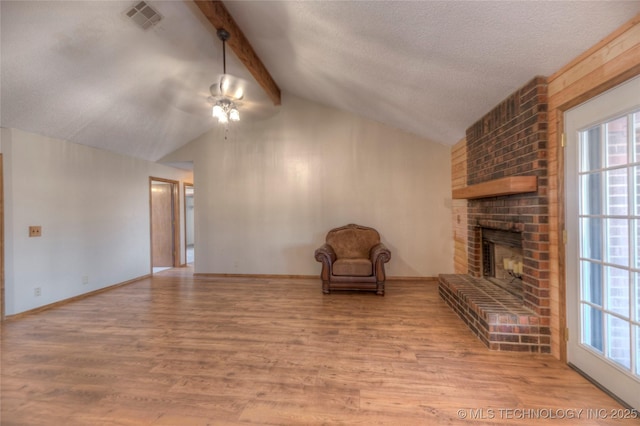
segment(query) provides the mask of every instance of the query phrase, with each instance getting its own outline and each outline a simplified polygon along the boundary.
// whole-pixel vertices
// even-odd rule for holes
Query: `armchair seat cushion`
[[[336,260],[333,264],[333,274],[337,276],[357,276],[362,277],[367,276],[371,276],[373,270],[371,261],[366,258],[342,258]]]

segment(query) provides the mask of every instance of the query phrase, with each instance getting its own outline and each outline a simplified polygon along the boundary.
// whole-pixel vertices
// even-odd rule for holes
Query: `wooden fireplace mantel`
[[[537,191],[537,176],[511,176],[481,183],[457,189],[452,190],[453,199],[475,199],[517,194]]]

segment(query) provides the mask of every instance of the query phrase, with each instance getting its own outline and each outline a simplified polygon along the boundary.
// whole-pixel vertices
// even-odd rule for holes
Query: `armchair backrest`
[[[337,258],[369,258],[369,252],[372,247],[380,242],[380,238],[379,234],[375,229],[354,224],[350,224],[345,226],[333,229],[327,233],[326,243],[330,245],[336,254]]]

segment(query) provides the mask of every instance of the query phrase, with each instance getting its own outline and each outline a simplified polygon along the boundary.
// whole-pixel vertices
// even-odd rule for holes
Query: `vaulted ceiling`
[[[640,12],[640,1],[449,1],[410,2],[396,1],[225,1],[225,5],[284,94],[283,104],[288,94],[354,113],[424,137],[428,141],[450,145],[461,139],[467,127],[516,89],[536,75],[549,75]],[[222,71],[222,49],[213,27],[191,1],[148,1],[163,17],[157,25],[143,31],[124,14],[136,1],[0,1],[0,126],[16,128],[154,161],[216,126],[207,101],[208,89]],[[246,120],[259,119],[278,112],[264,92],[257,87],[247,94]],[[227,73],[254,81],[242,64],[227,51]]]

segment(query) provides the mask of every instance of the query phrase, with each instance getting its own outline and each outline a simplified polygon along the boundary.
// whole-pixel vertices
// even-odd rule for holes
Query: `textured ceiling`
[[[245,1],[224,3],[284,92],[373,119],[443,144],[452,145],[464,136],[465,129],[508,95],[536,75],[549,75],[640,12],[640,1],[436,1],[414,2]],[[190,1],[149,1],[165,18],[155,27],[143,32],[123,15],[134,1],[4,1],[0,2],[1,77],[0,124],[155,161],[215,126],[214,120],[208,116],[208,87],[222,70],[221,46],[209,24]],[[252,80],[232,54],[228,52],[227,72]],[[260,90],[252,93],[244,111],[267,100]]]

